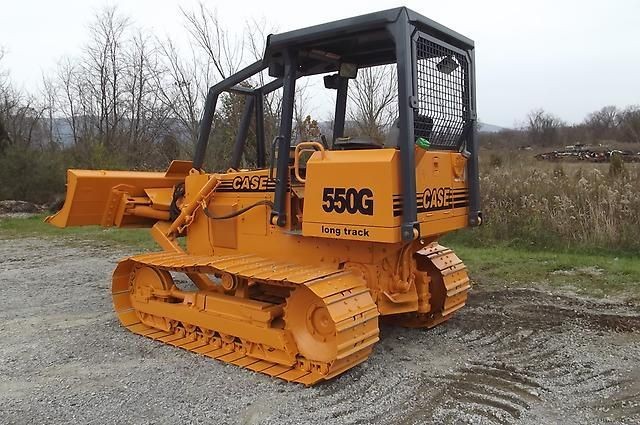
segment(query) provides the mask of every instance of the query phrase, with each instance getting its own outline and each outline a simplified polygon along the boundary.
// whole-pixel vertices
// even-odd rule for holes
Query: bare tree
[[[292,134],[292,141],[301,142],[299,141],[311,140],[311,132],[308,131],[308,123],[311,120],[309,108],[309,103],[308,82],[298,80],[299,82],[296,86],[294,102]]]
[[[621,140],[626,142],[635,143],[640,143],[640,105],[631,105],[620,112],[618,120],[619,120],[619,126],[621,134]]]
[[[395,68],[388,66],[379,66],[359,69],[357,78],[349,82],[349,103],[348,115],[355,125],[358,133],[378,141],[383,141],[386,133],[393,123],[397,115],[397,81]]]
[[[76,70],[75,65],[68,59],[58,65],[57,77],[60,90],[58,93],[58,99],[59,111],[64,117],[71,130],[74,145],[78,145],[79,139],[79,133],[77,123],[77,112],[75,82]]]
[[[189,32],[196,43],[206,54],[217,74],[215,79],[224,79],[238,70],[243,61],[243,53],[242,44],[239,40],[232,37],[228,30],[223,26],[217,16],[217,12],[209,9],[204,3],[200,2],[197,11],[189,11],[181,9],[182,14],[185,19],[186,23],[185,27]]]
[[[67,120],[76,146],[82,146],[87,156],[98,141],[108,152],[112,151],[128,162],[139,162],[139,158],[149,158],[148,154],[165,134],[171,131],[169,120],[173,113],[162,98],[167,96],[167,87],[171,87],[174,80],[164,78],[166,61],[161,46],[151,37],[131,25],[128,18],[119,14],[115,8],[108,8],[96,14],[96,20],[90,28],[92,37],[79,58],[62,62],[58,70],[59,95],[57,105],[59,112]],[[165,51],[175,53],[171,58],[174,65],[181,62],[171,44]]]
[[[296,84],[296,90],[294,102],[293,132],[292,139],[300,141],[304,138],[310,138],[310,133],[306,130],[308,127],[307,123],[311,120],[309,108],[310,100],[309,85],[307,81],[303,80],[298,80]],[[246,22],[245,27],[245,48],[251,56],[253,60],[262,60],[268,35],[277,31],[277,27],[273,26],[269,27],[267,22],[264,20],[254,20]],[[282,104],[282,90],[276,90],[264,96],[265,134],[268,141],[275,137],[280,123],[280,116]],[[254,84],[258,86],[263,86],[273,80],[264,71],[255,76]]]
[[[8,83],[7,72],[0,67],[0,153],[4,151],[4,149],[7,145],[11,144],[11,140],[7,130],[5,124],[7,116],[6,109],[5,105],[7,96],[8,88]],[[0,45],[0,66],[2,63],[2,61],[5,55],[5,49]]]
[[[537,109],[530,112],[527,117],[527,131],[532,144],[544,146],[552,145],[558,143],[560,140],[560,128],[566,125],[561,119],[552,114],[546,112],[542,109]]]
[[[592,113],[587,116],[584,122],[584,124],[591,134],[591,138],[598,139],[606,138],[615,139],[617,136],[617,130],[619,123],[619,112],[617,106],[606,106]]]
[[[56,142],[58,136],[54,134],[55,128],[55,117],[57,110],[57,105],[58,89],[54,77],[44,74],[42,75],[42,87],[41,94],[44,110],[47,115],[46,126],[46,143],[53,146]]]
[[[252,60],[262,60],[268,35],[277,31],[277,27],[273,26],[269,27],[265,20],[252,20],[245,23],[245,48],[251,56]],[[282,90],[276,90],[264,96],[264,114],[265,122],[264,124],[266,140],[272,140],[276,135],[280,121],[280,113],[282,105]],[[304,103],[308,100],[305,92],[307,87],[299,85],[296,90],[297,94],[296,104],[298,109],[303,111],[307,108]],[[262,72],[257,75],[254,84],[257,86],[263,86],[272,80],[267,76],[267,72]]]
[[[0,93],[2,93],[7,89],[8,83],[8,72],[1,67],[2,63],[3,60],[6,54],[6,49],[2,46],[0,46]]]
[[[198,134],[198,126],[206,91],[206,79],[200,71],[200,65],[194,55],[189,61],[183,59],[171,39],[167,39],[159,43],[161,68],[156,75],[156,86],[160,100],[169,111],[173,120],[178,123],[182,133],[187,133],[191,147],[196,142]]]
[[[85,107],[91,110],[92,115],[96,120],[96,124],[100,141],[108,147],[114,146],[123,112],[120,107],[123,88],[121,80],[125,66],[124,50],[125,32],[130,24],[127,17],[120,15],[115,7],[107,7],[97,14],[95,22],[90,26],[91,36],[91,41],[86,47],[86,57],[82,63],[83,71],[91,97],[90,101]]]
[[[161,71],[158,50],[150,37],[144,35],[139,29],[131,38],[129,47],[125,53],[127,64],[124,75],[124,93],[125,107],[128,124],[127,136],[130,155],[138,156],[142,152],[149,149],[155,140],[159,138],[164,128],[168,115],[167,108],[161,103],[158,87],[158,76]]]
[[[3,104],[0,113],[3,117],[0,120],[4,122],[4,130],[8,136],[8,140],[13,144],[18,144],[23,147],[36,147],[35,143],[40,142],[41,138],[36,136],[41,135],[41,119],[46,109],[42,105],[38,104],[35,96],[15,92],[10,89],[4,93]]]
[[[31,95],[22,93],[15,90],[10,81],[8,72],[0,67],[0,152],[3,152],[7,146],[11,145],[18,144],[22,147],[29,147],[34,140],[34,136],[39,129],[40,119],[43,112],[42,106],[37,103],[36,97]],[[4,58],[5,52],[4,48],[0,48],[0,65]]]

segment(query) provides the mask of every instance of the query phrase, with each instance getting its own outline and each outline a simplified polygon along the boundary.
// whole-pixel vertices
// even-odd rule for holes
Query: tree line
[[[89,28],[89,39],[78,56],[62,58],[56,70],[43,76],[40,92],[31,94],[17,91],[12,85],[6,71],[0,81],[0,153],[12,146],[24,149],[70,150],[79,166],[107,166],[118,164],[122,166],[157,167],[178,156],[190,156],[197,136],[199,120],[209,86],[240,69],[246,62],[260,56],[265,32],[255,28],[241,44],[220,23],[215,13],[202,5],[197,11],[182,10],[185,27],[191,37],[192,51],[181,51],[170,37],[161,38],[144,31],[114,8],[106,8],[98,13]],[[215,120],[224,134],[239,119],[244,99],[230,95],[224,98]],[[267,97],[265,104],[269,123],[277,119],[278,99],[273,95]],[[212,155],[213,167],[227,158]],[[65,133],[60,135],[61,122]],[[272,131],[274,126],[267,126],[267,131]],[[62,146],[63,139],[71,142]]]
[[[557,116],[540,108],[532,110],[525,119],[524,123],[515,129],[509,129],[493,134],[482,134],[481,139],[481,145],[491,147],[507,145],[519,147],[525,146],[538,147],[553,147],[580,144],[590,145],[619,143],[630,144],[632,149],[637,149],[640,144],[640,105],[632,105],[622,108],[610,105],[588,114],[581,123],[573,124],[568,124]]]

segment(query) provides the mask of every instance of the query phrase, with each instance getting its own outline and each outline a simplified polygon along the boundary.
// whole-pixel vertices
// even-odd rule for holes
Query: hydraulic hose
[[[233,218],[241,215],[254,208],[258,206],[265,205],[270,206],[268,207],[273,208],[274,204],[271,200],[263,200],[256,203],[243,208],[237,211],[224,215],[216,216],[205,207],[203,210],[207,217],[213,220],[221,220]]]

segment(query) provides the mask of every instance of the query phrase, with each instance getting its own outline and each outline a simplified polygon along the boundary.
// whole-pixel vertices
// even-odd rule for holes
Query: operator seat
[[[332,150],[350,150],[371,149],[375,149],[382,148],[384,145],[369,138],[360,136],[355,137],[341,137],[336,139],[333,143]]]
[[[428,116],[416,113],[414,116],[414,124],[415,128],[414,133],[415,138],[421,137],[429,140],[433,131],[434,123],[433,119]],[[390,129],[385,140],[384,147],[390,147],[397,148],[399,140],[399,118],[397,118]]]

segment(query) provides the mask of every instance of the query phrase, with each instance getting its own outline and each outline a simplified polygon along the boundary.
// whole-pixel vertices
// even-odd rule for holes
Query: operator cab
[[[442,152],[439,156],[430,154],[434,164],[421,166],[431,169],[446,162],[452,171],[440,175],[455,175],[458,183],[468,189],[468,225],[475,226],[480,224],[478,164],[477,160],[474,51],[473,41],[405,7],[401,7],[269,36],[263,58],[210,88],[201,123],[193,165],[197,170],[202,168],[218,96],[225,91],[243,95],[247,98],[230,166],[237,170],[243,153],[250,123],[255,115],[256,153],[257,169],[270,169],[270,179],[276,186],[269,224],[290,229],[296,219],[291,204],[309,198],[309,183],[305,184],[314,157],[332,157],[336,168],[330,173],[363,174],[368,180],[387,178],[399,189],[383,195],[402,207],[393,211],[391,241],[398,237],[407,242],[419,237],[423,227],[418,217],[419,204],[430,206],[429,199],[419,197],[433,186],[426,173],[417,169],[425,151]],[[376,141],[366,137],[356,137],[345,134],[345,118],[350,80],[355,79],[360,69],[387,65],[394,66],[397,78],[398,117],[385,140]],[[297,79],[323,74],[325,87],[336,91],[333,133],[329,139],[333,143],[303,142],[292,148],[292,123]],[[271,144],[265,140],[264,117],[264,95],[282,88],[279,132]],[[266,70],[274,80],[260,87],[254,88],[239,84]],[[338,154],[352,162],[362,162],[361,170],[339,166]],[[384,176],[378,172],[381,161],[394,164]],[[299,157],[315,151],[307,164]],[[266,163],[266,151],[271,148],[271,164]],[[447,194],[464,188],[446,187]]]

